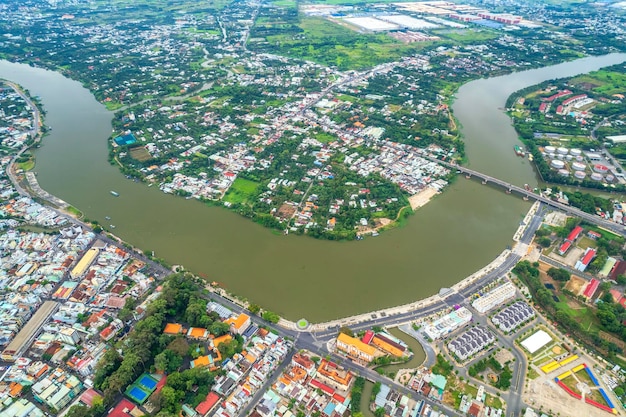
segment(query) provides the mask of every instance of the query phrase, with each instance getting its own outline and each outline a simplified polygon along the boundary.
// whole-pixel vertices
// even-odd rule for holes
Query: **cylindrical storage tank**
[[[584,171],[586,167],[585,164],[578,162],[573,162],[571,165],[572,169],[576,171]]]
[[[581,171],[576,171],[574,174],[575,178],[576,178],[581,180],[585,178],[586,176],[585,172]]]
[[[559,169],[558,173],[559,173],[560,176],[565,176],[563,177],[569,176],[569,171],[566,169]]]
[[[574,156],[580,156],[582,153],[580,149],[573,148],[575,149],[569,149],[569,153]]]
[[[613,182],[615,181],[615,177],[612,175],[610,174],[606,176],[605,179],[608,182]]]
[[[542,152],[541,154],[544,158],[548,155],[547,154],[546,152]]]
[[[567,155],[569,151],[568,149],[563,147],[559,147],[557,150],[557,153],[561,155]]]
[[[564,168],[565,164],[563,161],[557,160],[552,160],[551,165],[553,168],[560,169]]]
[[[581,156],[576,156],[576,160],[580,162],[582,162],[584,158]]]
[[[603,178],[604,177],[600,174],[596,172],[591,175],[590,178],[595,181],[601,181]]]
[[[573,156],[571,155],[567,155],[565,156],[566,160],[567,160],[569,161],[573,159]]]
[[[550,153],[548,154],[549,158],[554,159],[555,157],[555,153]]]
[[[545,150],[546,153],[554,153],[556,152],[556,148],[553,146],[545,146],[544,150]]]
[[[605,165],[599,164],[595,164],[597,165],[594,165],[593,169],[595,172],[603,174],[607,173],[609,169]]]
[[[562,160],[565,158],[565,155],[559,154],[558,155],[557,153],[556,158]]]

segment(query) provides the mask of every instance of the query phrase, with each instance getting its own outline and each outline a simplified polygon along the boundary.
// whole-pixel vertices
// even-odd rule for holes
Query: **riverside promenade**
[[[281,318],[278,325],[287,329],[308,332],[322,332],[339,327],[371,322],[373,318],[392,318],[396,316],[405,316],[436,305],[444,307],[446,297],[455,293],[460,294],[481,284],[483,280],[485,285],[491,280],[499,278],[515,266],[518,260],[527,255],[531,236],[526,236],[526,242],[522,241],[529,226],[538,228],[538,224],[533,224],[533,219],[538,213],[541,203],[537,201],[531,207],[512,238],[515,243],[511,249],[506,249],[490,263],[456,284],[450,288],[442,288],[439,293],[427,298],[403,305],[387,308],[338,319],[321,323],[311,324],[304,329],[300,329],[295,322]],[[414,321],[410,319],[405,322]]]

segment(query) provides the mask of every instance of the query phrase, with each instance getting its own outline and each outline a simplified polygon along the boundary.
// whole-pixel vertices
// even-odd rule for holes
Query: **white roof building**
[[[543,330],[539,330],[532,335],[520,343],[528,352],[532,354],[540,349],[552,341],[552,337]]]

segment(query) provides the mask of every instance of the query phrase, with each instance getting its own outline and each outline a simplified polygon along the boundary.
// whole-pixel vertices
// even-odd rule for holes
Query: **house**
[[[209,334],[208,330],[204,328],[190,327],[187,333],[187,337],[191,339],[198,340],[207,340]]]
[[[301,368],[305,370],[307,374],[312,376],[316,370],[315,363],[307,355],[296,353],[292,359],[292,364],[293,366]]]
[[[376,357],[381,356],[381,353],[374,347],[366,344],[356,338],[349,336],[344,333],[340,333],[337,338],[337,349],[344,352],[351,357],[367,363],[371,362]]]
[[[565,241],[559,248],[558,253],[559,251],[559,255],[563,256],[570,248],[572,244],[572,242],[570,241]]]
[[[168,323],[165,328],[163,332],[164,334],[175,335],[180,334],[182,333],[184,329],[183,329],[182,325],[175,323]]]
[[[241,334],[247,329],[251,322],[249,316],[243,313],[235,318],[231,317],[223,322],[231,326],[231,332],[237,334]]]
[[[122,399],[117,405],[117,406],[110,411],[107,417],[137,417],[143,415],[143,413],[133,403],[126,399]]]
[[[590,248],[590,247],[585,250],[583,257],[580,260],[576,262],[575,267],[576,270],[583,271],[586,269],[596,255],[596,249]]]
[[[215,406],[219,402],[220,398],[216,393],[210,392],[207,396],[204,401],[199,404],[195,409],[195,410],[200,416],[204,416],[208,415]]]
[[[567,241],[574,242],[580,236],[583,231],[583,228],[580,226],[576,226],[569,234],[566,239]]]

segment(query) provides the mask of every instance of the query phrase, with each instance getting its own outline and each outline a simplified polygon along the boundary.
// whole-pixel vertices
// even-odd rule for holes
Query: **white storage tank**
[[[565,156],[566,160],[571,161],[573,158],[573,156],[571,155],[567,155]]]
[[[555,157],[555,153],[550,153],[548,154],[549,158],[554,159]]]
[[[569,171],[566,169],[559,169],[558,173],[559,173],[560,176],[565,176],[563,177],[569,176]]]
[[[577,171],[574,173],[574,177],[578,179],[583,180],[586,176],[585,172],[581,171]]]
[[[590,178],[595,181],[601,181],[603,178],[604,177],[600,174],[596,172],[591,175]]]
[[[570,154],[577,157],[577,156],[581,156],[582,152],[580,149],[572,148],[574,149],[570,149],[569,152]]]
[[[615,181],[615,177],[612,175],[610,174],[605,177],[605,179],[606,181],[611,183]]]
[[[569,151],[568,149],[563,147],[559,147],[557,150],[557,153],[561,155],[567,155]]]
[[[573,162],[571,165],[572,169],[576,171],[584,171],[586,167],[586,165],[582,163],[578,162]]]
[[[582,162],[584,158],[581,156],[576,156],[576,160],[580,162]]]
[[[558,160],[552,160],[551,165],[554,168],[559,169],[563,169],[565,165],[566,164],[562,161]]]
[[[556,148],[553,146],[545,146],[544,150],[545,150],[546,153],[554,153],[556,152]]]

